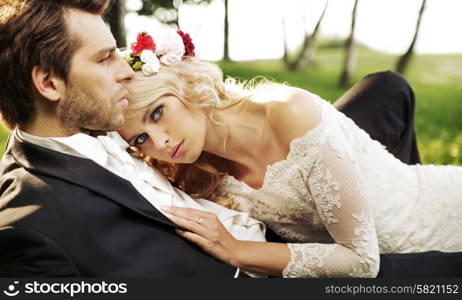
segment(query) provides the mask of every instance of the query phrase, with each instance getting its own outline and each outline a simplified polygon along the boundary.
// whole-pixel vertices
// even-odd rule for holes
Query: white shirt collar
[[[127,168],[120,168],[123,166],[127,167],[131,166],[133,171],[138,173],[137,177],[149,183],[150,185],[170,194],[174,193],[173,188],[168,180],[156,169],[150,166],[145,162],[131,156],[125,149],[130,145],[116,132],[109,132],[105,135],[101,135],[96,138],[86,134],[78,133],[68,137],[41,137],[29,134],[16,128],[13,133],[20,140],[27,141],[42,147],[59,152],[78,157],[89,159],[116,174],[122,177]]]

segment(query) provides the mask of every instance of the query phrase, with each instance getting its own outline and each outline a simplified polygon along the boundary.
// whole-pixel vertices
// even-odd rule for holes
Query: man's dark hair
[[[27,124],[37,112],[34,103],[36,94],[31,75],[33,67],[38,66],[59,76],[67,83],[72,57],[80,45],[79,39],[71,34],[71,29],[67,27],[65,19],[66,9],[77,9],[97,15],[102,15],[109,5],[110,0],[0,0],[0,112],[6,125],[11,128]]]

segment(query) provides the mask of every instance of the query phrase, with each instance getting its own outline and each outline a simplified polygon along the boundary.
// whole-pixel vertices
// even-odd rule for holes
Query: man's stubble
[[[80,132],[97,131],[115,131],[122,127],[124,120],[122,110],[118,103],[107,99],[102,99],[93,93],[69,83],[67,86],[65,98],[59,104],[57,108],[57,114],[59,119],[63,125],[72,134]]]

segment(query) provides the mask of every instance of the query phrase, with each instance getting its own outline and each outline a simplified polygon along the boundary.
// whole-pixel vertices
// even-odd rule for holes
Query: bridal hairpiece
[[[184,60],[190,59],[195,57],[195,47],[189,34],[183,32],[180,30],[166,29],[159,32],[156,42],[155,42],[151,35],[145,32],[138,33],[136,42],[131,44],[131,51],[125,58],[134,71],[142,71],[145,76],[151,76],[159,72],[161,64],[166,65],[172,65]]]

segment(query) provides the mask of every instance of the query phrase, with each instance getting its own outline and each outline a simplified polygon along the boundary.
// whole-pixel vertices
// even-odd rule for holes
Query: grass
[[[5,148],[9,132],[4,127],[0,125],[0,156],[2,156]]]
[[[455,55],[423,55],[415,56],[411,63],[406,77],[415,91],[417,101],[415,122],[418,142],[423,164],[447,164],[462,165],[462,54]],[[243,79],[250,79],[257,76],[262,76],[309,90],[330,101],[337,99],[346,89],[338,87],[337,83],[340,75],[343,56],[343,52],[338,43],[329,42],[321,44],[317,52],[317,64],[314,69],[294,72],[287,71],[280,60],[266,61],[219,63],[224,70],[225,74]],[[397,56],[383,54],[363,47],[358,47],[357,58],[357,68],[354,74],[353,83],[359,80],[366,74],[379,71],[394,69]],[[0,156],[6,144],[7,131],[0,127]]]
[[[406,75],[416,95],[416,111],[415,124],[421,158],[424,164],[445,164],[462,165],[462,54],[455,55],[420,55],[414,57]],[[347,89],[338,87],[338,80],[340,76],[343,51],[337,47],[321,47],[317,53],[317,64],[313,69],[294,72],[287,71],[281,61],[266,61],[219,63],[226,75],[246,79],[261,75],[274,80],[309,90],[332,102],[336,100]],[[380,53],[360,46],[357,54],[357,68],[353,78],[353,82],[360,80],[365,74],[385,70],[393,70],[397,56]]]

